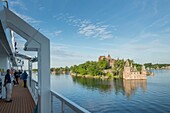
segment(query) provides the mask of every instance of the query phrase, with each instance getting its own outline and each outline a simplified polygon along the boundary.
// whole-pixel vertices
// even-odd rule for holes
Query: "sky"
[[[154,63],[170,63],[170,6],[170,0],[8,0],[10,9],[38,30],[43,34],[50,39],[51,49],[51,67],[61,67],[70,66],[83,63],[87,61],[97,61],[99,56],[103,55],[107,56],[109,53],[113,59],[114,58],[132,59],[136,62],[141,64],[149,62]],[[25,41],[15,33],[15,35],[19,52],[23,52],[22,48]],[[27,52],[25,53],[30,55],[35,56],[35,53]]]

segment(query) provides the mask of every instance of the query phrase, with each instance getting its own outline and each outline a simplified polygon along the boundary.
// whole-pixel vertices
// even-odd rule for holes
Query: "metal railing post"
[[[51,113],[53,113],[53,97],[51,93]]]
[[[62,113],[64,113],[64,106],[65,102],[63,100],[62,102]]]
[[[61,109],[62,113],[65,113],[65,105],[66,105],[70,108],[77,113],[90,113],[90,112],[80,106],[69,100],[63,96],[54,91],[51,91],[51,96],[52,96],[60,100],[61,102]]]
[[[52,108],[56,108],[52,105],[56,105],[52,103],[56,102],[55,101],[54,98],[56,98],[60,100],[61,102],[61,112],[63,113],[67,112],[65,110],[66,106],[64,105],[66,105],[71,109],[77,113],[90,113],[90,112],[78,105],[71,101],[65,97],[61,95],[56,92],[51,90],[50,93],[51,97],[50,102],[51,106],[50,107],[50,112],[53,113],[56,111]],[[38,97],[37,99],[38,95],[37,90],[38,90],[37,83],[35,80],[32,80],[32,88],[30,88],[34,91],[31,93],[33,93],[32,95],[34,99],[35,103],[37,103],[38,99],[37,101]]]

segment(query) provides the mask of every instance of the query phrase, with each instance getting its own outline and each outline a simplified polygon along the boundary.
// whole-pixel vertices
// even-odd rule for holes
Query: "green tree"
[[[141,71],[142,70],[142,66],[143,65],[139,64],[136,63],[132,65],[136,66],[137,70],[137,71]]]
[[[38,69],[32,69],[33,72],[38,72]]]
[[[110,66],[109,65],[106,59],[104,57],[104,59],[99,61],[97,64],[98,68],[102,70],[106,69]]]
[[[123,59],[121,60],[116,60],[114,64],[113,71],[113,75],[115,76],[119,76],[119,78],[123,78],[123,74],[124,66],[125,63]]]
[[[55,71],[55,68],[50,68],[51,73],[52,72]]]

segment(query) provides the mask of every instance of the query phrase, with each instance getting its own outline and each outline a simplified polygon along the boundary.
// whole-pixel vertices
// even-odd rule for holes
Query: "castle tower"
[[[110,64],[110,62],[112,59],[109,53],[107,59],[107,60]]]
[[[134,71],[137,71],[137,69],[135,65],[134,67]]]
[[[108,58],[111,59],[110,53],[109,55],[108,53]]]
[[[142,67],[141,73],[142,71],[142,74],[146,75],[146,70],[144,64]]]
[[[125,67],[129,67],[130,65],[129,66],[129,62],[130,61],[126,60],[125,65]]]
[[[142,71],[146,71],[145,67],[146,66],[142,65]]]
[[[130,66],[132,69],[133,67],[132,62]]]
[[[105,56],[100,56],[98,59],[98,61],[100,61],[106,58]]]
[[[128,76],[129,78],[129,76],[131,72],[131,68],[129,64],[129,62],[130,61],[126,60],[123,73],[123,77],[125,80]]]

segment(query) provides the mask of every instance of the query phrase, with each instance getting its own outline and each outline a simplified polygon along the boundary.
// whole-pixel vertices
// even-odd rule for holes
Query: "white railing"
[[[38,101],[38,82],[37,81],[32,79],[31,82],[31,87],[33,95],[32,95],[35,102],[37,103]]]
[[[28,88],[30,92],[35,103],[39,102],[38,101],[38,82],[36,80],[32,79],[31,80],[31,85],[29,82],[29,78],[30,80],[29,76],[27,81],[28,85]]]
[[[55,109],[53,112],[53,107],[54,103],[53,105],[54,102],[53,97],[54,97],[60,100],[61,102],[61,112],[64,113],[65,113],[65,109],[66,107],[64,106],[67,106],[71,109],[77,113],[90,113],[90,112],[78,105],[68,99],[60,94],[59,94],[56,92],[52,90],[51,91],[51,111],[52,109],[51,113],[54,113]],[[32,79],[31,82],[31,84],[28,84],[28,87],[31,94],[33,98],[35,103],[39,102],[38,101],[38,82],[36,80]],[[56,111],[58,111],[57,109]],[[29,78],[28,79],[29,81]]]
[[[51,90],[51,108],[52,106],[51,111],[52,109],[51,113],[53,113],[53,97],[55,97],[61,101],[61,109],[62,113],[65,113],[65,105],[66,105],[70,108],[77,113],[90,113],[90,112],[78,105],[71,101],[65,97],[61,95],[56,92]]]

